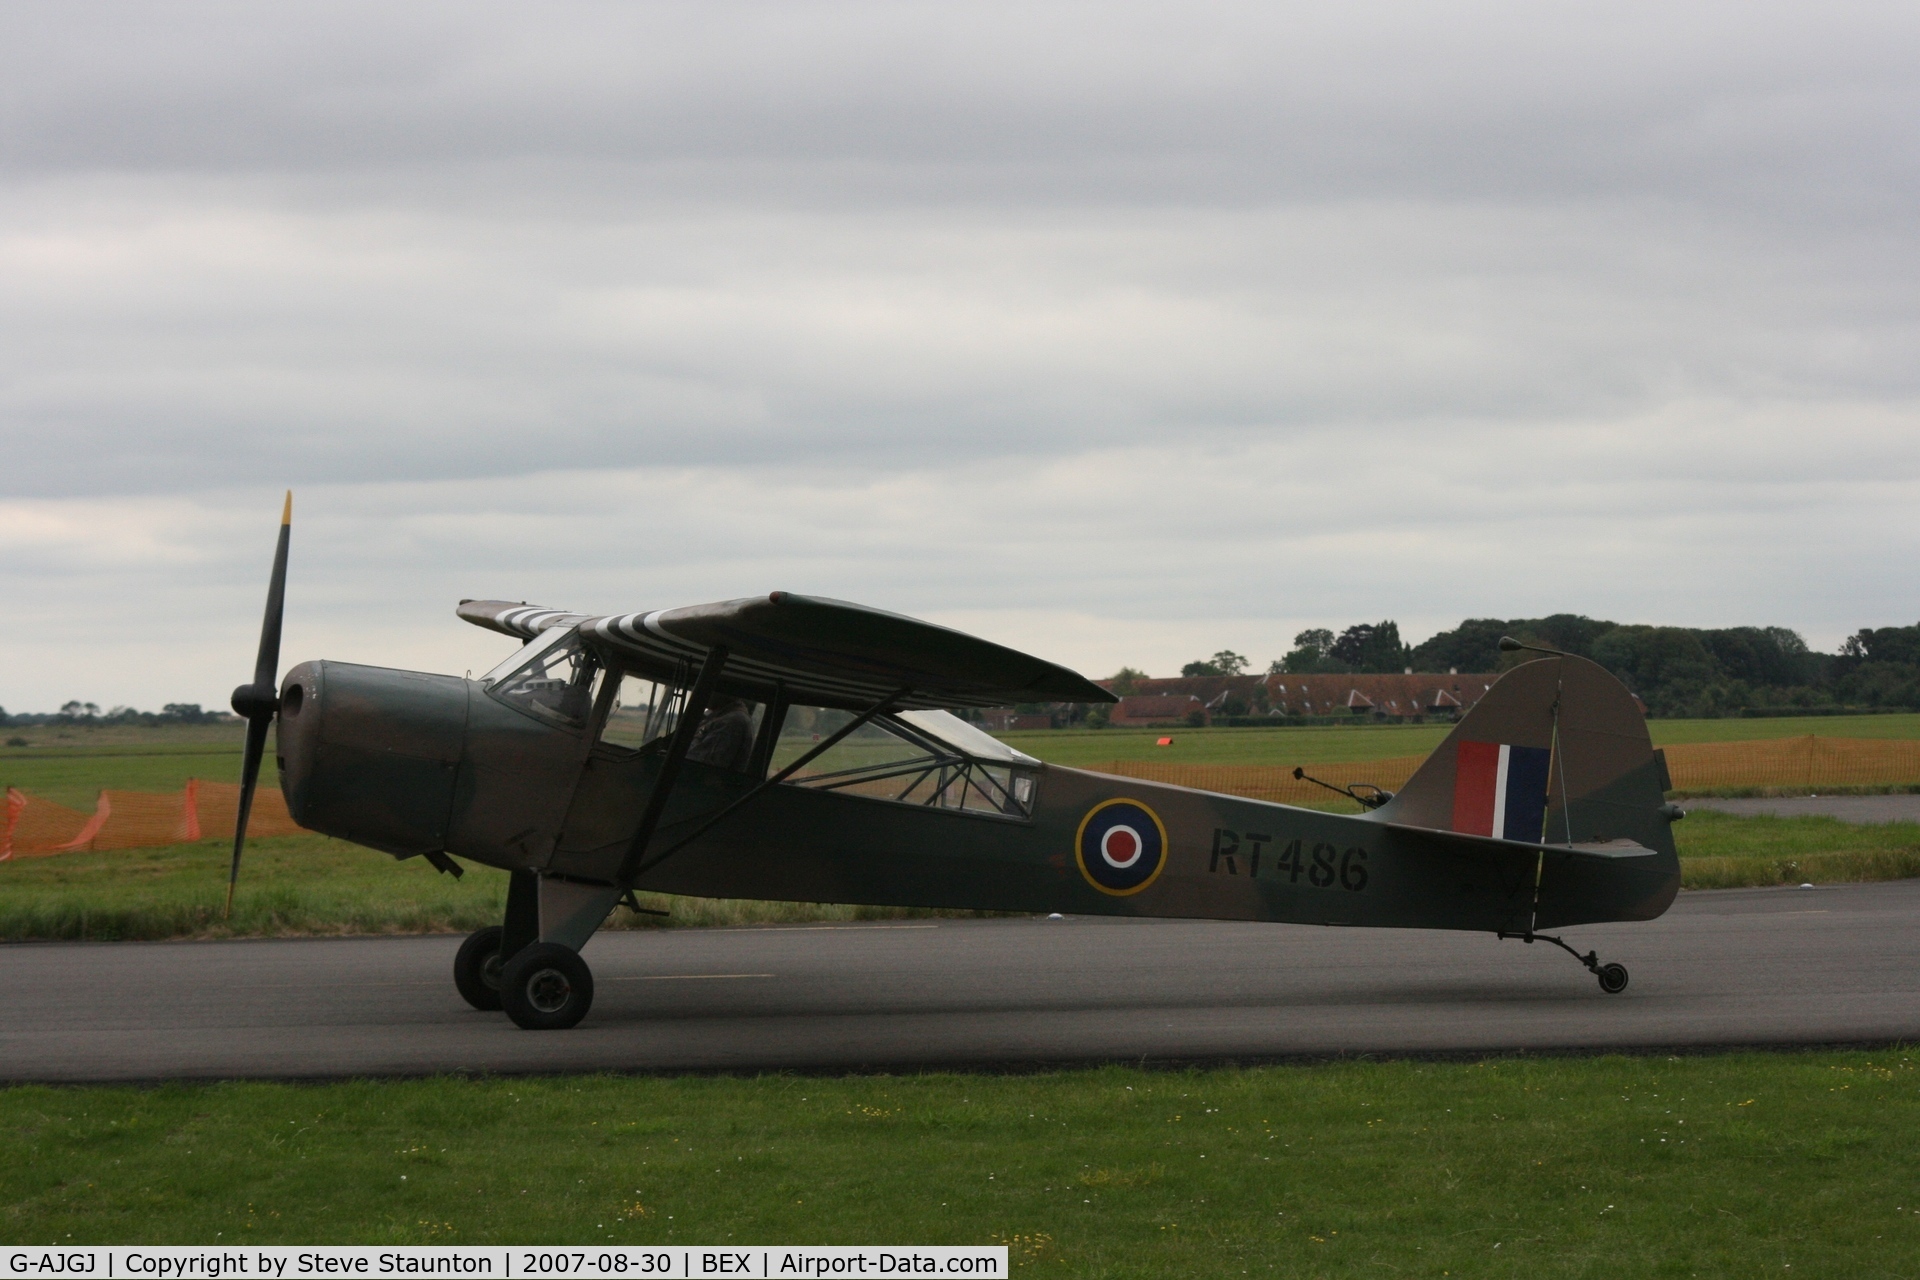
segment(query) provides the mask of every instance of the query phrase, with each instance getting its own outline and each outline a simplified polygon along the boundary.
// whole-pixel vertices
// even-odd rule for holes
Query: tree
[[[1376,624],[1357,624],[1346,629],[1331,647],[1331,656],[1352,670],[1363,672],[1399,672],[1407,662],[1408,651],[1401,641],[1396,621],[1387,620]]]
[[[1296,650],[1307,650],[1313,652],[1317,657],[1324,658],[1331,655],[1335,641],[1334,633],[1330,629],[1316,628],[1304,630],[1296,635],[1293,642]]]
[[[1294,637],[1294,648],[1270,668],[1270,674],[1287,673],[1300,674],[1343,669],[1331,656],[1335,641],[1334,633],[1328,628],[1305,629]]]
[[[1683,627],[1621,626],[1603,635],[1595,644],[1592,658],[1621,678],[1646,704],[1651,715],[1672,716],[1720,709],[1725,700],[1714,686],[1727,683],[1697,632]]]
[[[1229,649],[1224,649],[1215,653],[1211,658],[1186,664],[1181,671],[1182,677],[1211,676],[1237,676],[1245,673],[1250,664],[1248,658]]]
[[[1128,666],[1124,666],[1110,678],[1111,692],[1122,697],[1134,694],[1142,681],[1148,679],[1146,673]]]
[[[1863,629],[1843,643],[1839,657],[1832,659],[1836,692],[1844,702],[1880,706],[1920,706],[1920,626]]]

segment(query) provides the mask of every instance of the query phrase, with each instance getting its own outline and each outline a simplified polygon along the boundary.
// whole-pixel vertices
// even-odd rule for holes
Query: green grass
[[[1386,1062],[1162,1073],[1115,1068],[1025,1076],[520,1079],[0,1091],[0,1237],[11,1243],[1009,1243],[1017,1271],[1056,1276],[1365,1275],[1584,1277],[1788,1274],[1801,1277],[1909,1276],[1920,1268],[1920,1092],[1906,1056],[1893,1052],[1488,1061],[1476,1064]]]
[[[1763,885],[1883,880],[1920,877],[1920,823],[1855,824],[1824,816],[1790,817],[1733,815],[1695,808],[1673,829],[1682,860],[1683,882],[1687,888],[1725,888]]]
[[[1118,760],[1145,760],[1190,763],[1290,766],[1300,764],[1359,761],[1424,754],[1440,744],[1451,725],[1398,726],[1361,723],[1354,726],[1140,730],[1126,729],[1007,732],[995,735],[1017,749],[1051,763],[1080,768]],[[1170,747],[1155,746],[1156,738],[1172,736]]]
[[[1892,714],[1884,715],[1734,719],[1658,720],[1647,722],[1655,746],[1683,743],[1759,740],[1811,735],[1826,737],[1905,739],[1920,738],[1920,714]]]
[[[0,739],[25,738],[28,747],[0,747],[0,784],[19,788],[56,803],[90,811],[101,788],[163,792],[180,790],[190,776],[236,783],[239,778],[244,727],[237,722],[230,724],[155,727],[115,726],[94,728],[47,726],[0,729]]]
[[[469,863],[463,879],[439,874],[419,858],[399,862],[383,854],[316,834],[254,840],[247,847],[232,917],[222,918],[231,846],[222,841],[153,848],[17,859],[0,864],[0,940],[146,940],[182,937],[291,936],[468,931],[501,921],[508,877],[503,872]],[[896,919],[971,913],[640,895],[643,905],[672,912],[667,918],[616,911],[606,927],[619,929],[853,919]]]

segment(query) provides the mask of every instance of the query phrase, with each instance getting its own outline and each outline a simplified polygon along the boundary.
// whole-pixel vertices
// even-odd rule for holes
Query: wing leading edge
[[[902,688],[911,691],[897,703],[898,708],[989,707],[1021,702],[1113,702],[1114,696],[1071,670],[964,633],[894,613],[836,600],[775,591],[769,595],[661,611],[596,616],[499,601],[462,600],[457,613],[468,622],[526,640],[554,627],[579,626],[583,634],[613,649],[634,669],[663,680],[688,663],[698,664],[717,645],[730,653],[721,685],[726,692],[767,701],[777,686],[791,703],[860,709]]]

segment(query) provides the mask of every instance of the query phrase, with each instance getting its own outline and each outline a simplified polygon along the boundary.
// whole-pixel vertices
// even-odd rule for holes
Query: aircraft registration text
[[[1312,888],[1364,892],[1369,881],[1367,850],[1355,846],[1343,850],[1325,841],[1309,844],[1299,837],[1281,845],[1272,835],[1214,828],[1208,872],[1238,876],[1244,863],[1247,878],[1279,878],[1297,885],[1304,879]]]

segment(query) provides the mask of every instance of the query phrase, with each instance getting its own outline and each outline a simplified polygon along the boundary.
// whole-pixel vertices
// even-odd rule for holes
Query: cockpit
[[[875,715],[796,769],[785,784],[867,799],[1022,821],[1031,816],[1040,761],[1012,748],[947,710],[917,709]],[[489,696],[547,725],[591,736],[595,751],[620,755],[662,750],[682,718],[694,676],[691,664],[650,674],[624,668],[618,656],[604,653],[572,627],[546,630],[480,680]],[[756,781],[786,769],[859,718],[856,712],[840,708],[751,699],[723,692],[706,710],[687,759],[746,774]]]

